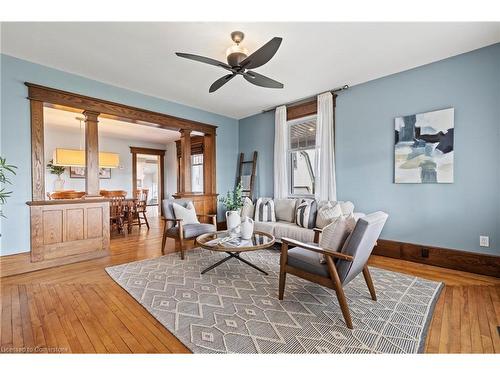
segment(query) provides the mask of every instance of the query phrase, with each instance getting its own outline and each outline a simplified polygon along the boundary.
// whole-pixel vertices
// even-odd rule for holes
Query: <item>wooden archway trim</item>
[[[58,106],[62,108],[69,108],[93,115],[119,119],[129,119],[142,125],[178,131],[194,131],[204,133],[208,143],[208,153],[204,156],[208,159],[207,167],[204,172],[208,176],[207,193],[215,194],[215,185],[211,182],[215,181],[215,160],[216,156],[215,139],[217,126],[190,120],[134,107],[101,99],[91,97],[26,82],[25,84],[28,88],[28,98],[31,104],[32,154],[32,199],[36,201],[45,199],[45,166],[43,158],[44,152],[44,141],[43,136],[44,132],[43,109],[44,105]],[[93,129],[91,137],[86,137],[86,154],[92,156],[89,160],[96,160],[98,153],[97,125],[91,122],[89,128]],[[98,195],[98,168],[87,168],[88,173],[92,173],[91,182],[86,191],[88,195]]]
[[[215,134],[217,126],[185,119],[169,115],[130,106],[101,99],[94,98],[26,82],[25,84],[29,89],[29,94],[28,99],[43,102],[85,110],[124,118],[128,118],[145,122],[147,126],[159,127],[171,130],[187,129],[208,134]]]

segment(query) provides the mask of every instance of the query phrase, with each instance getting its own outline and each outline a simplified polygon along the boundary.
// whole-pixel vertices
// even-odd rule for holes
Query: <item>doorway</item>
[[[165,150],[144,148],[130,147],[132,155],[132,182],[134,197],[140,196],[146,200],[147,212],[148,216],[155,217],[161,214],[161,203],[164,197],[164,160]]]

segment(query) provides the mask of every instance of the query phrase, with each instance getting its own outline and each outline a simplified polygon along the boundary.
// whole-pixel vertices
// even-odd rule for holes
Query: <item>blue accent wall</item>
[[[224,193],[234,185],[238,152],[238,121],[234,119],[117,87],[26,61],[3,54],[0,56],[1,74],[1,109],[0,154],[7,158],[8,162],[18,166],[18,173],[13,179],[12,196],[3,208],[6,219],[1,219],[1,255],[5,255],[28,251],[30,247],[29,226],[29,209],[25,202],[31,200],[31,172],[30,117],[29,100],[27,100],[27,88],[23,83],[27,81],[63,90],[112,101],[218,126],[217,133],[217,191]]]
[[[481,49],[355,86],[338,95],[336,113],[336,168],[338,200],[353,200],[357,211],[368,212],[383,210],[390,215],[381,238],[500,255],[500,43]],[[455,107],[455,159],[453,184],[393,184],[394,142],[394,117],[441,109]],[[239,141],[240,152],[259,151],[257,188],[259,195],[273,196],[273,166],[274,112],[256,115],[240,120]],[[479,235],[490,236],[490,248],[479,247]]]

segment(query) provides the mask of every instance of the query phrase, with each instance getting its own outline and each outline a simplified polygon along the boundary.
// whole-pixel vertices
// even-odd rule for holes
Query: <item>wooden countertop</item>
[[[32,206],[57,205],[70,204],[75,204],[96,203],[109,202],[109,199],[102,197],[103,198],[95,197],[90,198],[74,199],[64,199],[46,200],[30,201],[26,202],[27,205]]]

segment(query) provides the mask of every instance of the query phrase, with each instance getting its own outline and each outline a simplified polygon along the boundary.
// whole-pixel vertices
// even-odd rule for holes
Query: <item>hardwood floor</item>
[[[159,220],[151,220],[151,229],[148,233],[144,226],[139,234],[137,227],[129,236],[116,236],[111,242],[111,255],[107,257],[25,274],[2,278],[0,282],[1,304],[0,347],[2,353],[25,351],[31,352],[84,353],[189,353],[188,349],[157,321],[127,293],[107,276],[103,268],[107,266],[160,256],[161,231]],[[426,343],[426,353],[500,353],[500,339],[497,327],[500,326],[500,279],[387,258],[372,256],[370,265],[444,282],[445,286],[436,306]],[[167,245],[169,251],[174,251],[174,242],[170,239]]]

